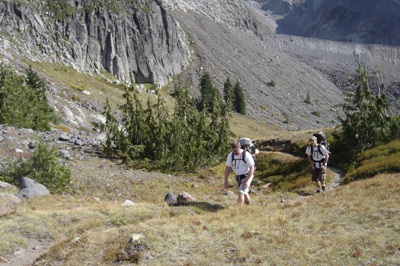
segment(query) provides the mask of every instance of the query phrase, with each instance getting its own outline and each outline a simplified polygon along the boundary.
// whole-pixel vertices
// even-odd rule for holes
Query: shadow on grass
[[[297,195],[304,196],[310,196],[315,195],[315,193],[311,191],[298,190],[300,191],[296,192],[299,194]]]
[[[217,204],[212,204],[205,202],[186,202],[184,203],[178,203],[173,206],[177,207],[186,206],[191,207],[195,207],[204,211],[213,212],[215,212],[226,208],[225,206]]]

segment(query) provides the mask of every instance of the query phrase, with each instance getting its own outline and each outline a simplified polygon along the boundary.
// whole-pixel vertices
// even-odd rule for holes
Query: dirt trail
[[[341,178],[344,177],[345,173],[346,172],[340,169],[329,166],[328,169],[333,172],[334,176],[331,183],[329,185],[328,183],[328,188],[332,188],[332,189],[340,185]]]

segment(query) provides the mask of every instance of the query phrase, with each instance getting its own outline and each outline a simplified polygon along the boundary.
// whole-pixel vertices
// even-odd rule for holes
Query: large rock
[[[177,204],[177,199],[176,195],[171,192],[168,192],[165,197],[164,200],[168,205],[169,206],[173,206]]]
[[[20,199],[17,197],[11,194],[6,194],[0,194],[0,216],[7,215],[16,212],[20,202]]]
[[[28,199],[33,198],[38,196],[42,196],[49,195],[49,190],[43,185],[29,178],[25,177],[19,180],[19,186],[21,190],[20,191],[17,195],[20,198],[24,198]]]
[[[179,204],[183,204],[184,206],[184,204],[189,202],[193,202],[197,199],[186,192],[183,192],[179,194],[177,198],[177,203]]]

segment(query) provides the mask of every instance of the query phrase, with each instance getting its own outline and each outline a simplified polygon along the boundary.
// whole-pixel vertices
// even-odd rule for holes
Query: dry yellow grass
[[[128,246],[130,234],[139,233],[145,236],[146,249],[138,255],[140,265],[229,265],[236,264],[287,265],[397,265],[400,260],[399,215],[400,193],[400,174],[384,175],[346,185],[319,195],[304,197],[289,193],[277,193],[257,191],[252,197],[252,206],[236,207],[236,193],[227,195],[222,187],[222,177],[218,174],[208,178],[170,176],[153,174],[153,178],[143,179],[140,184],[144,189],[136,197],[134,206],[124,208],[121,204],[125,199],[134,197],[127,194],[101,197],[99,201],[94,200],[90,187],[82,196],[52,196],[23,201],[16,214],[2,218],[0,229],[2,234],[1,251],[4,257],[11,256],[13,248],[34,239],[52,242],[53,247],[38,260],[37,265],[129,265],[129,261],[116,261],[121,251]],[[217,211],[196,205],[176,207],[169,207],[162,201],[165,191],[181,192],[186,190],[201,202],[225,207]],[[111,175],[116,187],[123,181],[123,176]],[[113,165],[108,165],[108,173],[113,173]],[[109,194],[119,194],[110,190]]]

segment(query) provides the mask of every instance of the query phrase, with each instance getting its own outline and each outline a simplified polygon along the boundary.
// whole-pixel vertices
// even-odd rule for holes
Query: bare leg
[[[244,194],[244,202],[246,205],[250,205],[250,198],[249,194]]]
[[[238,193],[238,197],[237,204],[239,205],[243,205],[243,204],[245,201],[245,194],[241,193]]]

